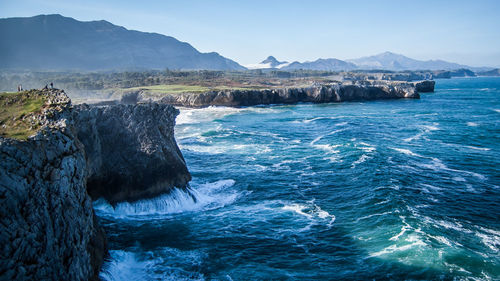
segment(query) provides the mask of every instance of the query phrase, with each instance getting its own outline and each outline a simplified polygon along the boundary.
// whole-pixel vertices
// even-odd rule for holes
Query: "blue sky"
[[[403,54],[418,59],[442,59],[475,66],[500,66],[500,1],[477,0],[473,1],[392,1],[386,0],[360,1],[294,1],[259,1],[175,1],[145,0],[141,1],[109,0],[69,0],[1,0],[0,5],[0,17],[28,16],[57,13],[85,21],[103,19],[130,29],[165,34],[189,43],[202,52],[215,51],[244,65],[259,62],[269,55],[275,55],[279,60],[300,61],[328,58],[348,59],[390,51]]]

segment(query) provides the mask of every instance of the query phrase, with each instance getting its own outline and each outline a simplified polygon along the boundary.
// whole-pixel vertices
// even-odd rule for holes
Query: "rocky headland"
[[[169,191],[173,187],[187,187],[191,177],[182,154],[177,145],[174,136],[175,118],[180,112],[171,105],[152,103],[145,103],[134,105],[119,105],[99,107],[84,105],[75,106],[74,114],[78,131],[78,137],[84,145],[86,155],[88,176],[87,189],[92,199],[104,198],[111,203],[116,203],[122,201],[133,201],[156,196]]]
[[[2,119],[2,134],[0,138],[0,214],[0,237],[3,247],[0,253],[0,275],[7,280],[98,280],[98,275],[107,252],[105,235],[92,209],[92,199],[103,197],[112,203],[148,198],[168,191],[175,187],[185,187],[191,178],[174,137],[175,116],[179,113],[174,107],[164,104],[119,105],[106,107],[74,106],[62,90],[33,90],[26,93],[13,93],[0,96],[6,108],[16,105],[30,110],[19,114],[14,111],[2,110],[2,118],[10,114],[9,118]],[[16,130],[19,124],[27,126],[20,135]]]
[[[118,103],[133,104],[139,102],[154,101],[175,106],[192,107],[223,106],[231,106],[235,107],[244,106],[278,104],[294,104],[303,102],[320,103],[355,101],[364,101],[386,99],[396,99],[407,98],[416,99],[420,98],[419,92],[434,92],[435,81],[429,80],[425,81],[415,82],[385,81],[358,81],[347,83],[336,83],[324,84],[316,83],[313,85],[305,87],[289,87],[270,89],[241,89],[217,90],[200,93],[164,93],[152,95],[146,90],[136,90],[126,91],[122,93],[119,100],[113,101],[109,101],[106,103]]]
[[[92,209],[92,201],[86,190],[86,174],[85,155],[83,146],[76,136],[70,99],[60,90],[33,91],[28,97],[27,103],[38,98],[44,100],[43,107],[35,114],[30,114],[30,121],[40,127],[32,136],[25,139],[0,137],[0,214],[0,238],[2,246],[0,253],[0,274],[4,280],[97,280],[106,250],[106,239],[103,231],[99,225]]]

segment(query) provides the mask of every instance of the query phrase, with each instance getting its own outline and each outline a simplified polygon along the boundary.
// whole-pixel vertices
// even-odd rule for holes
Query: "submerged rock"
[[[92,202],[86,191],[86,165],[83,147],[76,137],[70,101],[62,90],[46,90],[39,93],[47,98],[43,109],[38,118],[41,127],[36,133],[25,140],[19,140],[0,137],[0,239],[2,247],[0,251],[0,273],[3,280],[80,280],[97,279],[106,251],[106,239],[103,231],[98,224],[92,208]]]
[[[133,201],[156,196],[169,191],[175,187],[186,187],[191,178],[183,157],[174,138],[174,132],[175,118],[180,112],[172,106],[163,104],[151,103],[132,105],[115,105],[102,107],[83,105],[76,106],[74,113],[78,129],[78,138],[84,143],[88,168],[88,181],[87,186],[89,194],[95,199],[102,197],[112,203],[123,201]]]

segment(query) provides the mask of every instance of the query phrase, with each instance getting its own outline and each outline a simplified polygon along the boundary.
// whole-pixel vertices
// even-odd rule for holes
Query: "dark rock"
[[[430,80],[423,80],[425,81],[415,82],[414,83],[417,92],[434,92],[435,82],[436,81]]]
[[[0,251],[0,273],[3,280],[97,280],[106,250],[106,239],[103,231],[98,224],[92,208],[92,202],[86,191],[86,164],[83,147],[77,138],[73,122],[70,102],[64,92],[55,90],[47,90],[43,93],[48,95],[50,108],[41,113],[42,128],[33,136],[24,141],[0,137],[0,240],[2,247]]]
[[[186,187],[191,178],[186,166],[185,161],[174,139],[174,132],[175,118],[180,112],[170,105],[151,103],[132,105],[118,105],[103,107],[93,107],[86,105],[76,106],[74,113],[78,129],[78,138],[84,143],[88,168],[88,178],[87,189],[93,200],[102,197],[112,203],[123,201],[133,201],[156,196],[169,191],[175,187]]]

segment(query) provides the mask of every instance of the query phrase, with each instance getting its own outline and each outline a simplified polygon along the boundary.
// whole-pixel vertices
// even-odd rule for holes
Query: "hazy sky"
[[[165,34],[189,43],[202,52],[215,51],[244,65],[261,61],[269,55],[275,55],[279,60],[300,61],[328,58],[348,59],[390,51],[403,54],[418,59],[442,59],[475,66],[500,66],[500,1],[471,0],[465,1],[395,1],[383,0],[361,1],[352,0],[336,1],[274,1],[270,0],[234,1],[177,1],[155,0],[132,1],[120,0],[38,0],[0,0],[0,17],[28,16],[57,13],[83,21],[103,19],[130,29]]]

